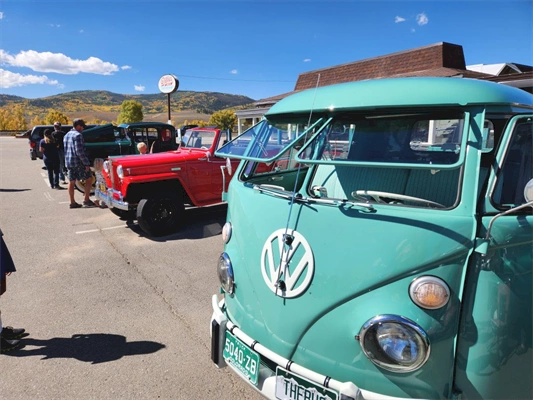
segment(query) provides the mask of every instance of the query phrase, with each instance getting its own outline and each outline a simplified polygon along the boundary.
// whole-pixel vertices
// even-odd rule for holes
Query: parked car
[[[212,297],[211,358],[218,368],[229,366],[233,373],[269,399],[531,399],[533,378],[532,370],[533,172],[533,96],[523,90],[491,82],[459,78],[396,78],[344,83],[304,91],[288,96],[271,107],[263,120],[217,151],[214,156],[242,159],[224,196],[228,203],[227,220],[221,236],[225,248],[215,265],[222,289]]]
[[[122,124],[116,126],[112,124],[101,125],[86,129],[82,132],[85,142],[85,146],[90,163],[92,166],[96,158],[106,159],[111,156],[138,154],[137,143],[144,142],[152,152],[158,152],[178,149],[178,145],[176,141],[176,130],[172,125],[156,122],[136,122],[138,123]],[[76,188],[83,192],[85,181],[76,181]],[[96,183],[95,178],[92,182]]]
[[[117,127],[134,142],[135,146],[140,142],[143,142],[147,145],[148,153],[154,153],[175,150],[178,148],[177,133],[175,127],[169,124],[157,122],[137,122],[135,123],[128,123],[121,124]]]
[[[221,196],[223,189],[226,185],[224,171],[221,167],[226,167],[225,159],[214,156],[215,151],[231,138],[231,134],[215,128],[192,128],[188,133],[188,141],[182,144],[179,149],[160,153],[120,157],[110,157],[104,164],[104,176],[106,184],[96,188],[95,196],[106,203],[111,211],[122,218],[138,220],[140,226],[148,235],[158,236],[170,233],[178,229],[182,220],[185,204],[196,206],[205,206],[222,202]],[[238,162],[234,162],[235,168]]]
[[[54,131],[54,125],[35,125],[31,130],[29,136],[30,156],[31,160],[35,160],[40,159],[42,160],[43,156],[39,149],[39,145],[40,141],[44,138],[44,131],[47,129]],[[61,130],[66,133],[72,129],[72,125],[62,125]],[[91,124],[87,125],[87,129],[97,126],[98,125]]]

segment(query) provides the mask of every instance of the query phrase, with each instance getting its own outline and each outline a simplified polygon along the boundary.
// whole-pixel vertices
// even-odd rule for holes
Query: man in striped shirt
[[[86,154],[84,140],[82,133],[86,126],[85,122],[81,119],[74,119],[73,124],[73,128],[64,136],[65,164],[68,170],[68,179],[69,177],[68,191],[70,199],[70,208],[79,208],[83,206],[76,202],[74,197],[75,181],[85,181],[84,188],[84,198],[83,205],[87,207],[94,207],[95,203],[90,200],[90,192],[93,182],[93,178],[90,166],[90,162]]]

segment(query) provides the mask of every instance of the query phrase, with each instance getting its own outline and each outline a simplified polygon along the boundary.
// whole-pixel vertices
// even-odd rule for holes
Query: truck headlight
[[[359,335],[360,344],[364,353],[375,365],[389,371],[400,373],[405,373],[413,371],[421,367],[428,359],[430,352],[430,345],[428,337],[425,331],[418,325],[414,322],[404,317],[396,315],[379,315],[366,322],[363,326]]]
[[[104,161],[103,166],[103,170],[107,173],[109,174],[109,163],[106,159],[106,161]]]
[[[224,252],[219,258],[217,267],[217,271],[221,286],[223,290],[231,296],[233,295],[234,291],[234,279],[233,270],[230,258],[228,254]]]
[[[123,169],[122,165],[118,165],[116,170],[117,176],[121,179],[125,178],[124,177]]]

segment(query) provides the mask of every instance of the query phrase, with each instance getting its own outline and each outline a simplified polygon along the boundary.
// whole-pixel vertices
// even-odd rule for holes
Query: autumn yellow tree
[[[183,124],[184,125],[196,125],[200,127],[204,127],[209,125],[209,123],[208,121],[198,120],[194,120],[188,121],[190,120],[185,120]]]
[[[59,122],[64,125],[69,124],[69,120],[67,116],[61,112],[57,110],[53,109],[49,109],[48,113],[45,118],[45,123],[51,125],[55,123],[55,122]]]
[[[216,126],[221,129],[225,130],[229,129],[233,130],[234,127],[237,123],[237,118],[235,114],[234,110],[221,110],[213,113],[208,124]]]
[[[5,130],[27,130],[27,124],[25,116],[25,107],[21,104],[14,104],[16,105],[5,106],[0,109],[0,129]]]

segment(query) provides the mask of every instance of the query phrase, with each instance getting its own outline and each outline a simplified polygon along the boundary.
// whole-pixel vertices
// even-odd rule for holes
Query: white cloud
[[[59,24],[48,24],[52,27],[59,28],[62,26]]]
[[[63,86],[57,80],[53,80],[49,79],[46,75],[39,76],[33,75],[24,75],[17,73],[0,69],[0,88],[6,88],[17,87],[32,84],[44,84],[53,85],[61,87]]]
[[[119,70],[119,67],[113,63],[105,62],[98,58],[94,57],[90,57],[84,60],[73,59],[61,53],[42,52],[40,53],[33,50],[23,51],[14,56],[0,49],[0,64],[5,64],[16,67],[25,67],[37,72],[51,72],[70,75],[81,73],[89,73],[103,75],[111,75]]]
[[[395,23],[400,23],[406,21],[406,19],[400,16],[396,16],[395,19]]]
[[[84,33],[84,30],[80,30],[79,33]]]
[[[3,12],[0,12],[0,20],[3,19],[3,14],[4,16]]]
[[[425,25],[430,21],[425,13],[421,13],[416,16],[416,18],[417,24],[421,26],[424,25]]]
[[[120,68],[123,70],[128,70],[132,68],[132,67],[128,65],[125,65]]]
[[[312,60],[309,58],[307,58],[302,61],[304,62],[309,62]]]
[[[141,85],[134,85],[134,89],[137,91],[144,92],[145,90],[145,86]]]
[[[415,28],[411,28],[410,32],[411,30],[411,33],[414,33],[416,31]]]
[[[232,74],[238,74],[238,70],[236,69],[234,69],[229,72]]]

